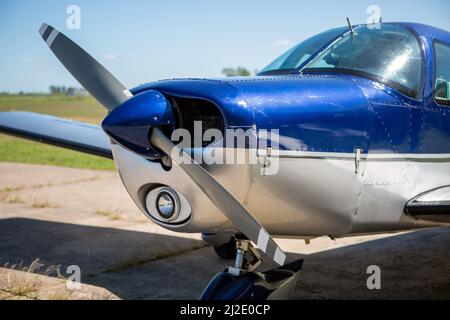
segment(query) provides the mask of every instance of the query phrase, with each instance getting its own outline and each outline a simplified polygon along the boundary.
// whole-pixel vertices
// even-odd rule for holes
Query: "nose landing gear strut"
[[[236,246],[237,252],[234,266],[231,266],[215,275],[203,292],[200,298],[202,300],[273,300],[288,299],[295,288],[299,272],[303,264],[303,259],[298,260],[277,268],[263,272],[257,272],[256,270],[262,263],[262,258],[260,254],[249,240],[244,240],[236,239]]]

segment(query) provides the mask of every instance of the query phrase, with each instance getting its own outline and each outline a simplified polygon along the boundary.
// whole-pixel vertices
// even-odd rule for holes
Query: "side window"
[[[450,46],[436,41],[434,45],[436,61],[435,84],[435,98],[437,103],[443,105],[450,106]]]

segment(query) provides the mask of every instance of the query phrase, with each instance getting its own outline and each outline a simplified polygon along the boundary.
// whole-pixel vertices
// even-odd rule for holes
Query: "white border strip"
[[[286,259],[286,255],[277,247],[273,258],[275,262],[279,264],[280,266],[284,265]]]
[[[266,252],[267,247],[270,236],[263,228],[261,228],[258,236],[257,245],[263,252]]]
[[[53,43],[56,37],[58,36],[59,32],[58,30],[54,29],[53,29],[48,38],[46,42],[50,48]]]
[[[123,95],[124,93],[125,97],[129,98],[133,96],[133,95],[128,89],[124,89],[126,90],[123,90]]]

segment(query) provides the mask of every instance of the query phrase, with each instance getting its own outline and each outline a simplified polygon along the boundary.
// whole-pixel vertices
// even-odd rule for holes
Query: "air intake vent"
[[[200,121],[202,125],[202,136],[207,129],[217,129],[224,133],[224,120],[222,114],[216,105],[208,101],[200,99],[174,98],[175,97],[170,97],[175,110],[176,118],[176,128],[183,128],[189,131],[192,139],[191,146],[193,146],[194,132],[194,122]],[[203,141],[203,148],[212,142]]]

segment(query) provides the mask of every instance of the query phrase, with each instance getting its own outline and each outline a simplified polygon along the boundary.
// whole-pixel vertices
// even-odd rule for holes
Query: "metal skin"
[[[294,75],[224,79],[190,79],[168,80],[142,85],[130,91],[137,96],[151,90],[175,97],[203,99],[214,103],[223,114],[226,128],[280,129],[280,145],[279,172],[275,175],[260,175],[261,165],[264,161],[265,150],[257,150],[261,161],[252,165],[211,165],[204,168],[219,182],[273,235],[284,237],[312,237],[326,235],[337,237],[354,234],[375,233],[433,226],[438,224],[405,215],[405,206],[412,199],[421,194],[450,184],[450,108],[438,105],[433,98],[434,56],[432,41],[450,42],[449,32],[422,25],[400,23],[415,33],[420,43],[424,59],[423,90],[420,100],[412,99],[381,83],[355,76],[334,74],[312,75]],[[169,173],[159,163],[146,160],[122,146],[113,145],[113,154],[125,186],[136,203],[149,218],[167,228],[182,232],[198,232],[217,233],[236,230],[214,205],[175,163]],[[182,223],[169,224],[158,221],[156,216],[142,205],[142,194],[155,186],[171,186],[184,197],[191,207],[191,217]],[[357,149],[362,151],[356,165]]]

